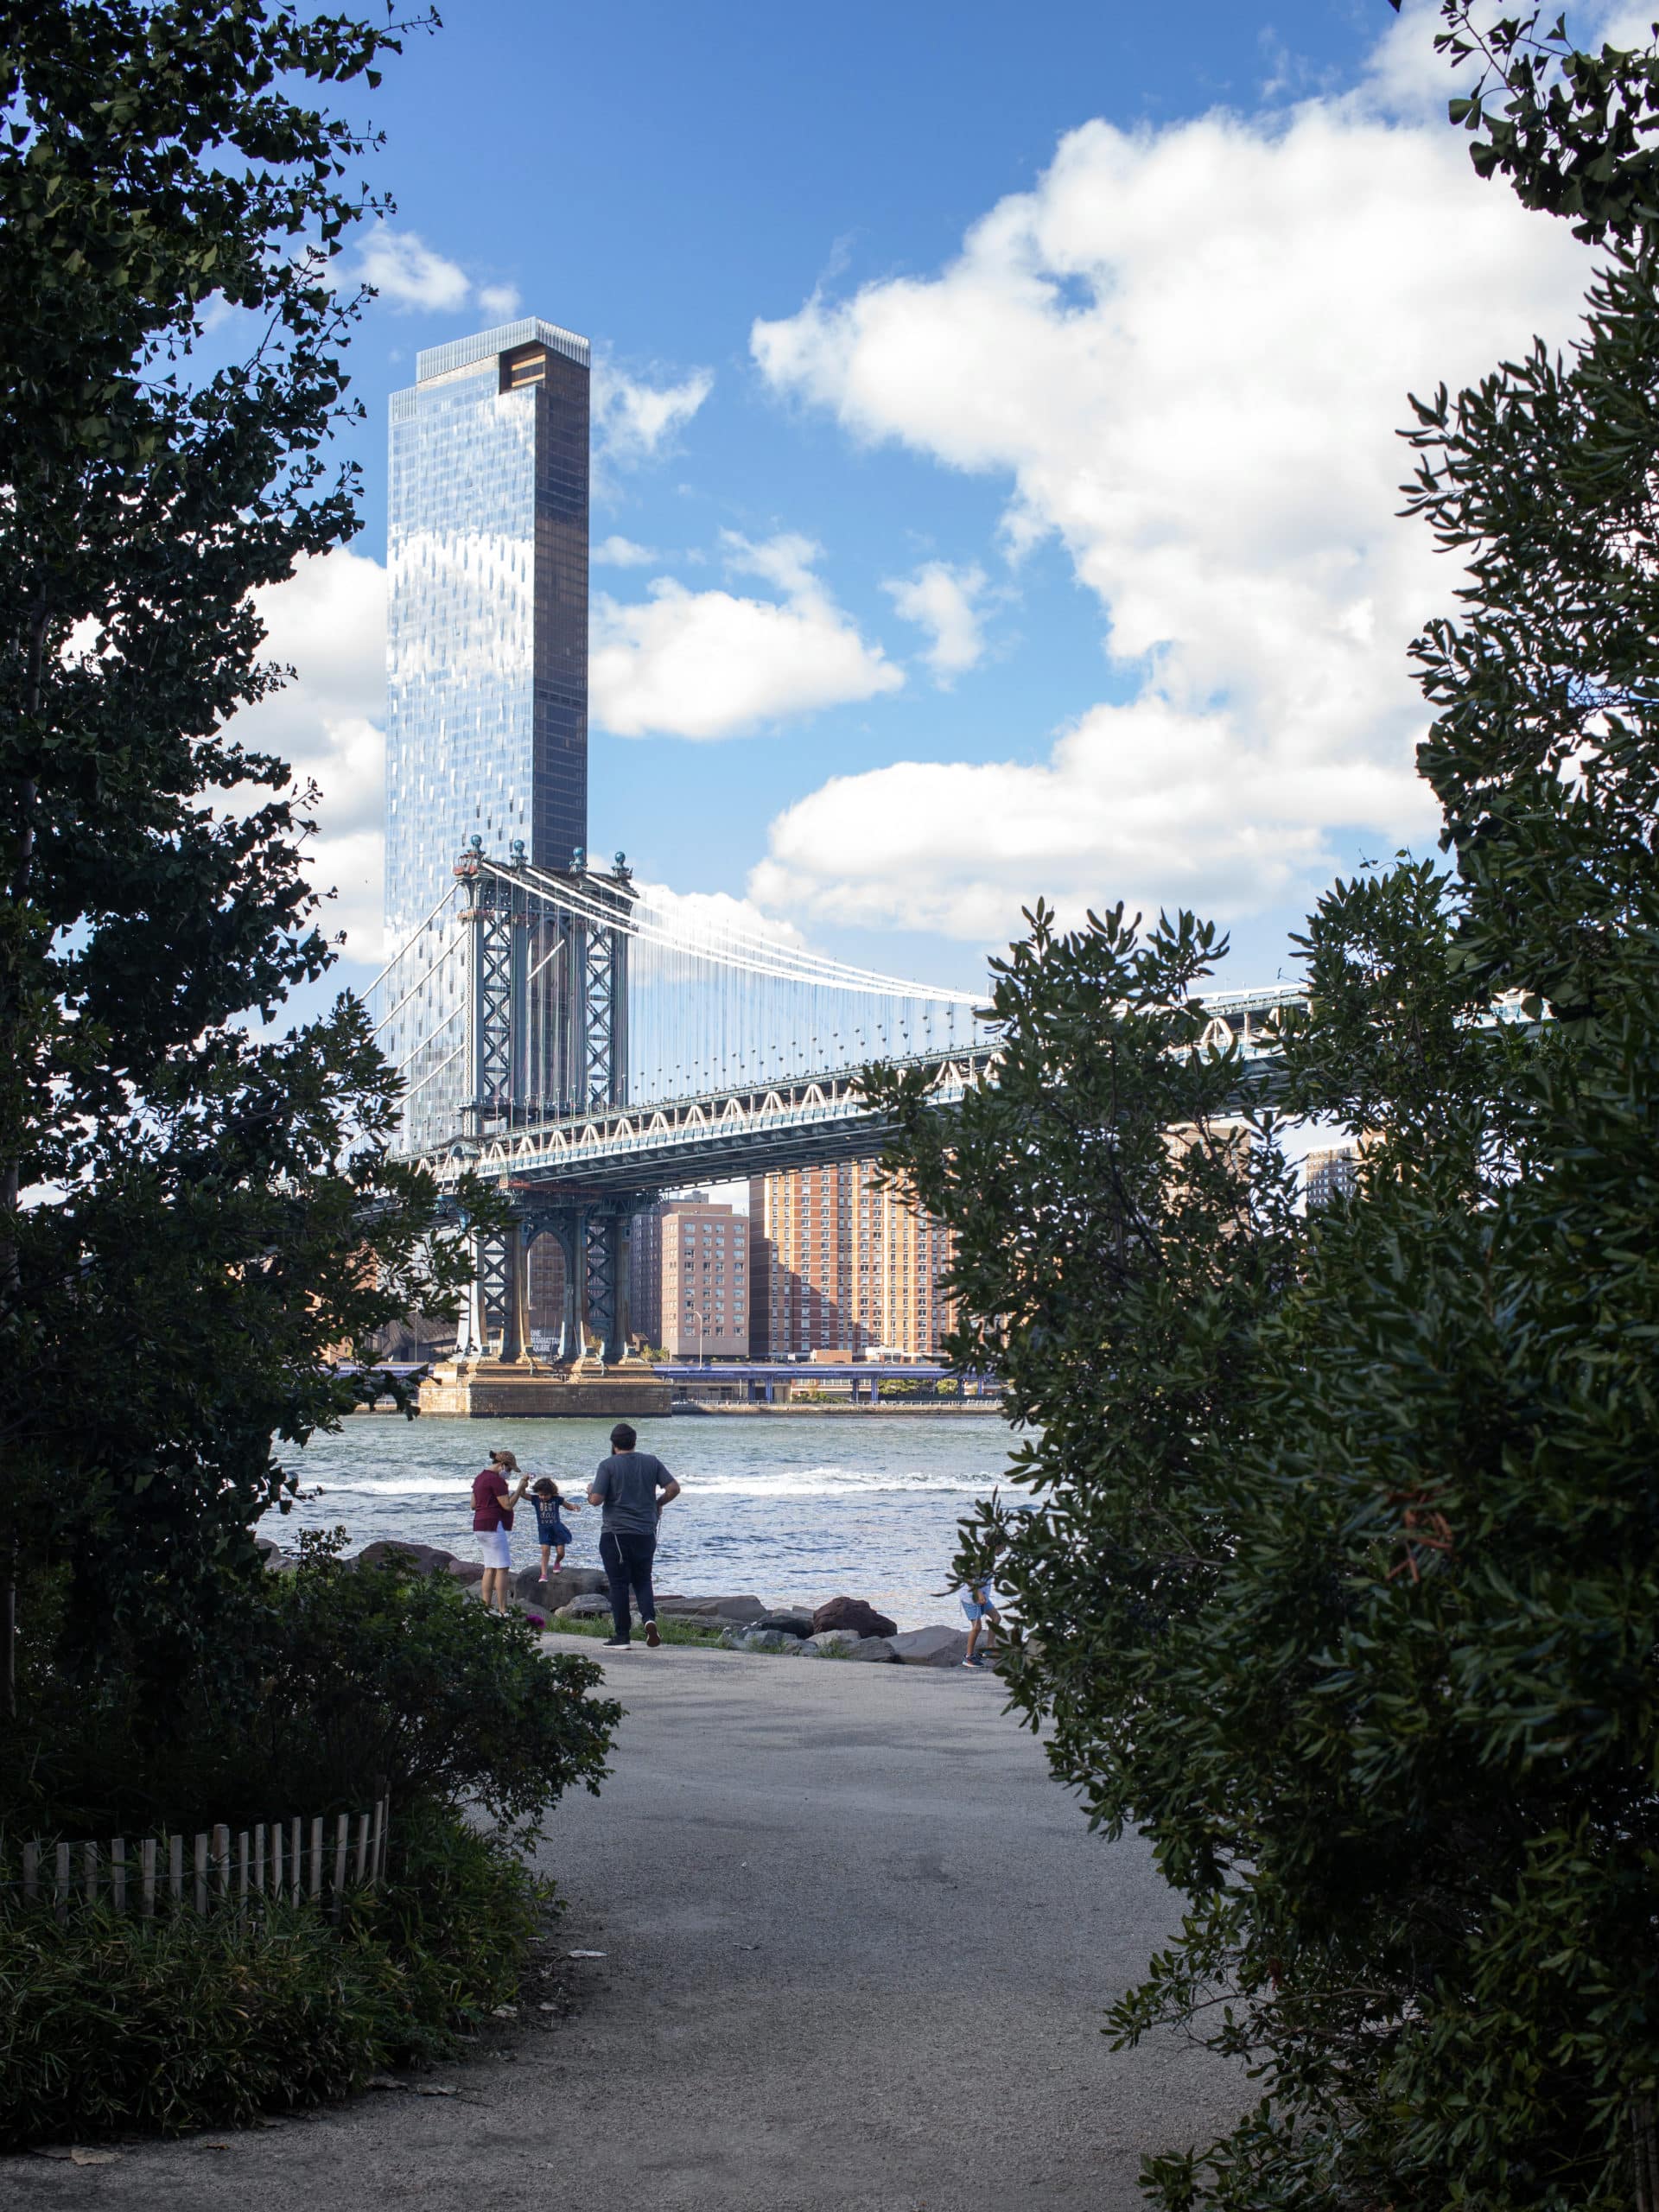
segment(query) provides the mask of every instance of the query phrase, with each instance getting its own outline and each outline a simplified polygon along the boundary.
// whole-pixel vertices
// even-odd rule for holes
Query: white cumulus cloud
[[[1000,200],[938,273],[887,278],[753,327],[753,355],[775,393],[828,411],[863,444],[899,443],[948,467],[1003,480],[1009,552],[1054,537],[1098,604],[1120,703],[1083,711],[1043,758],[1041,732],[1011,728],[1003,765],[900,766],[826,786],[782,817],[751,889],[769,902],[996,937],[1039,891],[1065,902],[1179,898],[1240,913],[1300,893],[1332,864],[1337,837],[1421,835],[1433,817],[1412,759],[1424,719],[1405,649],[1426,616],[1449,606],[1457,577],[1419,525],[1397,520],[1408,391],[1472,379],[1540,332],[1571,340],[1587,264],[1565,226],[1522,212],[1507,189],[1473,176],[1464,137],[1402,98],[1401,115],[1382,111],[1388,85],[1417,81],[1394,31],[1365,89],[1251,118],[1220,111],[1154,130],[1090,123],[1066,135],[1036,188]],[[936,652],[970,652],[970,632],[944,624]]]
[[[955,677],[976,665],[985,652],[982,605],[988,584],[985,571],[976,564],[960,569],[938,560],[925,563],[912,578],[888,580],[884,585],[901,617],[929,632],[931,641],[923,654],[941,688],[949,688]]]
[[[250,747],[271,752],[291,764],[297,785],[314,781],[322,795],[315,813],[319,833],[308,848],[308,865],[317,889],[338,893],[319,917],[325,930],[346,931],[348,957],[376,962],[381,944],[384,856],[384,725],[385,684],[385,573],[373,559],[342,549],[303,562],[292,579],[255,594],[268,632],[264,658],[295,669],[295,679],[284,690],[235,717],[232,734]]]
[[[368,283],[395,312],[452,313],[469,308],[492,323],[514,319],[521,309],[521,295],[513,284],[476,282],[461,264],[427,245],[418,234],[381,222],[372,225],[345,263],[341,274],[353,283]]]
[[[616,363],[601,356],[595,359],[592,372],[590,404],[594,442],[597,457],[622,467],[649,460],[671,448],[678,434],[697,412],[713,388],[713,373],[699,369],[671,383],[653,384],[624,372]]]
[[[662,557],[655,549],[632,541],[623,536],[613,534],[593,547],[590,558],[594,564],[627,568],[651,566]]]
[[[617,736],[668,734],[696,741],[725,739],[835,704],[860,701],[900,689],[905,677],[833,601],[812,567],[819,550],[809,540],[788,533],[758,543],[728,532],[724,540],[728,566],[769,583],[779,595],[767,600],[719,589],[693,593],[670,578],[657,579],[645,601],[623,604],[601,594],[594,601],[589,678],[592,719]]]
[[[353,274],[374,288],[383,300],[404,311],[450,311],[467,306],[472,296],[472,284],[463,268],[429,247],[413,232],[397,232],[384,225],[373,229],[362,243]]]

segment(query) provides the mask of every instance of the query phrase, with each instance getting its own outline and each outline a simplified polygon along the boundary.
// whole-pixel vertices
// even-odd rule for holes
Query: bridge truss
[[[594,1338],[607,1365],[626,1353],[627,1224],[664,1190],[872,1155],[889,1133],[859,1091],[859,1070],[875,1058],[924,1068],[940,1106],[950,1105],[993,1067],[997,1039],[969,994],[930,988],[823,957],[791,938],[762,933],[735,901],[687,899],[635,883],[620,855],[613,870],[542,871],[517,843],[504,864],[474,841],[456,862],[454,887],[387,965],[371,992],[377,1036],[405,1078],[402,1149],[422,1161],[449,1196],[469,1170],[509,1196],[515,1217],[509,1231],[476,1236],[476,1273],[457,1347],[461,1355],[528,1357],[531,1250],[542,1236],[553,1238],[564,1287],[556,1358],[580,1363]],[[1274,1018],[1300,994],[1284,988],[1213,996],[1205,1043],[1240,1042],[1247,1056],[1270,1051]]]
[[[785,936],[762,933],[734,900],[685,898],[635,883],[620,856],[613,871],[536,869],[518,843],[505,864],[473,842],[456,862],[454,887],[387,965],[370,993],[377,1037],[405,1079],[402,1149],[423,1162],[448,1192],[470,1168],[510,1196],[516,1219],[508,1233],[477,1236],[477,1268],[457,1352],[526,1357],[531,1249],[542,1236],[555,1240],[564,1288],[556,1357],[575,1363],[594,1338],[607,1365],[626,1354],[628,1221],[666,1188],[860,1156],[878,1149],[884,1134],[857,1094],[857,1069],[878,1058],[927,1065],[943,1104],[986,1070],[995,1045],[969,993],[935,989],[823,957]]]

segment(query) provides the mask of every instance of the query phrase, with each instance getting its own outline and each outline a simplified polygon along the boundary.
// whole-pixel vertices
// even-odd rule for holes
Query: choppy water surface
[[[904,1627],[954,1617],[957,1601],[944,1592],[959,1519],[1004,1477],[1009,1434],[999,1419],[976,1416],[709,1416],[642,1423],[641,1448],[655,1451],[683,1487],[663,1516],[656,1580],[662,1590],[754,1592],[768,1601],[815,1604],[839,1592],[866,1598]],[[493,1446],[512,1448],[523,1467],[554,1476],[563,1491],[582,1496],[592,1469],[608,1450],[608,1421],[471,1421],[362,1414],[300,1454],[299,1471],[311,1497],[285,1519],[269,1516],[266,1533],[289,1542],[297,1528],[346,1526],[353,1549],[377,1538],[401,1536],[473,1556],[469,1484]],[[567,1565],[597,1567],[598,1514],[590,1508],[574,1519]],[[513,1535],[515,1566],[536,1561],[533,1513],[521,1508]]]

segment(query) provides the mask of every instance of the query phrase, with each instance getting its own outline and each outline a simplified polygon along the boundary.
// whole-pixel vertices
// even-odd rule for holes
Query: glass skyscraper
[[[418,353],[416,384],[391,399],[385,896],[388,954],[407,941],[452,885],[455,856],[474,835],[504,861],[519,839],[537,866],[563,870],[587,841],[587,725],[589,347],[586,338],[529,318]]]

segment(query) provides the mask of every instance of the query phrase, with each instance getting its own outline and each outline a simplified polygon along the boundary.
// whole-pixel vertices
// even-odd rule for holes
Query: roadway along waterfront
[[[763,1419],[715,1414],[642,1425],[641,1447],[656,1452],[683,1484],[683,1496],[664,1512],[657,1582],[663,1590],[753,1592],[770,1601],[814,1604],[840,1592],[867,1598],[905,1628],[957,1618],[957,1599],[944,1591],[958,1519],[1005,1478],[1011,1435],[1000,1419],[867,1414],[856,1419],[775,1414]],[[468,1486],[489,1448],[501,1445],[578,1497],[607,1446],[608,1422],[597,1421],[465,1421],[426,1416],[411,1423],[385,1414],[351,1418],[338,1435],[318,1438],[296,1460],[309,1498],[285,1519],[268,1516],[264,1532],[290,1546],[299,1528],[345,1525],[353,1550],[378,1537],[404,1537],[473,1556]],[[589,1510],[575,1520],[567,1565],[597,1567],[597,1516]],[[513,1538],[516,1567],[536,1560],[533,1515],[521,1509]]]

